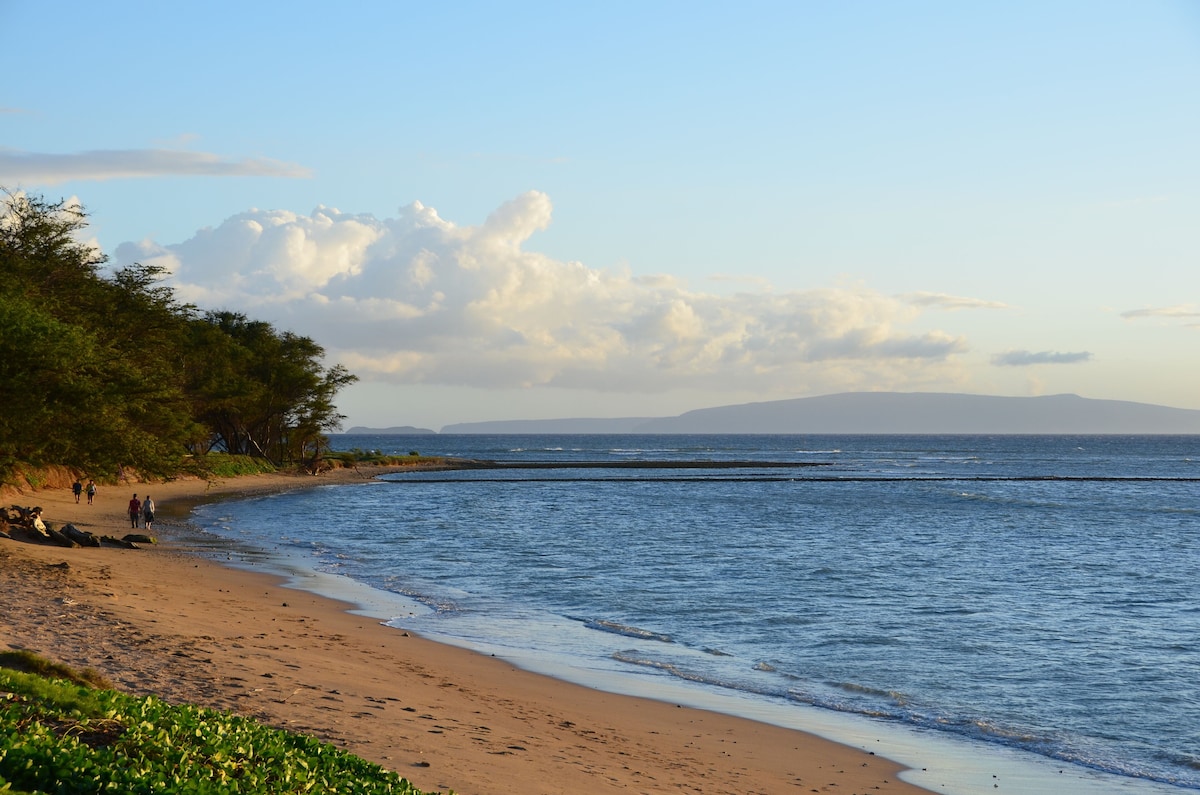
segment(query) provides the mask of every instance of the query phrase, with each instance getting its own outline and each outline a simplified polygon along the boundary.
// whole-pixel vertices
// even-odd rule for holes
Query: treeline
[[[63,465],[99,478],[125,467],[150,475],[169,475],[215,451],[261,457],[278,466],[315,463],[326,446],[325,432],[337,429],[342,419],[333,401],[337,392],[357,378],[340,366],[324,367],[323,349],[312,340],[229,311],[205,311],[177,300],[172,289],[162,284],[163,269],[137,264],[106,274],[101,269],[108,258],[79,238],[86,225],[86,213],[76,205],[5,191],[0,203],[0,483],[8,482],[22,466]]]

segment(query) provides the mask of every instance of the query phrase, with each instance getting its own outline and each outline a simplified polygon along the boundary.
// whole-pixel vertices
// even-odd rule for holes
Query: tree
[[[288,332],[279,333],[268,322],[248,320],[243,314],[224,311],[210,312],[193,329],[193,352],[204,351],[204,358],[190,366],[190,390],[196,400],[196,417],[212,431],[211,447],[231,452],[264,457],[276,463],[310,460],[323,450],[324,432],[338,428],[342,419],[333,401],[338,390],[358,379],[339,365],[326,369],[323,365],[324,350],[311,339]]]
[[[0,478],[8,474],[19,462],[33,465],[62,464],[98,474],[112,472],[124,463],[156,475],[176,470],[183,451],[178,438],[192,423],[172,362],[177,359],[175,342],[189,311],[175,303],[169,290],[153,283],[157,272],[141,266],[119,272],[113,280],[105,279],[98,270],[107,259],[93,247],[77,240],[87,218],[81,207],[8,193],[0,214],[0,395],[0,450]]]
[[[101,475],[125,465],[152,475],[177,472],[184,454],[203,454],[215,449],[264,457],[279,465],[315,459],[325,446],[324,432],[336,429],[342,419],[333,402],[338,390],[357,379],[340,366],[324,367],[324,350],[309,338],[275,330],[270,324],[225,311],[202,314],[196,307],[178,302],[158,267],[135,264],[106,277],[100,270],[107,258],[79,238],[87,217],[80,206],[9,193],[0,205],[0,483],[19,465],[60,464]]]

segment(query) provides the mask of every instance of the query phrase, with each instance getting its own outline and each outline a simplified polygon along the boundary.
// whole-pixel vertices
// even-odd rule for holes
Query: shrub
[[[229,478],[245,475],[274,473],[278,470],[271,462],[264,458],[238,454],[214,453],[192,459],[192,466],[198,474],[216,478]]]
[[[253,793],[257,795],[289,795],[293,793],[361,793],[365,795],[423,795],[410,782],[379,766],[310,737],[264,726],[248,718],[188,705],[171,706],[154,697],[137,698],[112,690],[98,690],[77,682],[79,676],[60,677],[64,668],[24,653],[13,662],[54,672],[55,678],[0,667],[0,792],[113,793],[169,795],[211,793]]]

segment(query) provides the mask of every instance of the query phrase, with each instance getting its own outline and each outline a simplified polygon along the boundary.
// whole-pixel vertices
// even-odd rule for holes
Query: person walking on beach
[[[87,504],[92,505],[93,503],[94,497],[97,491],[97,487],[93,479],[89,479],[86,489],[87,497]]]
[[[142,504],[142,507],[145,529],[149,531],[154,520],[155,504],[148,494]]]
[[[80,502],[81,494],[83,490],[83,486],[79,479],[76,479],[72,485],[72,489],[74,496],[76,505]]]
[[[141,511],[141,504],[136,494],[134,494],[128,505],[128,510],[131,521],[131,525],[134,529],[138,528],[138,522]]]

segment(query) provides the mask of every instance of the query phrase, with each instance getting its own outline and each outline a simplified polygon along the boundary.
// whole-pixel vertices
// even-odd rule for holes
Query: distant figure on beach
[[[87,497],[87,504],[92,505],[97,490],[97,487],[93,479],[89,479],[86,489]]]
[[[128,510],[131,521],[131,525],[134,529],[138,528],[138,522],[141,511],[141,503],[136,494],[134,494],[128,505]]]
[[[80,501],[81,494],[83,490],[83,485],[77,478],[72,485],[72,490],[74,495],[75,501],[78,504]]]
[[[154,520],[155,504],[148,494],[142,504],[144,523],[145,530],[150,530]]]

